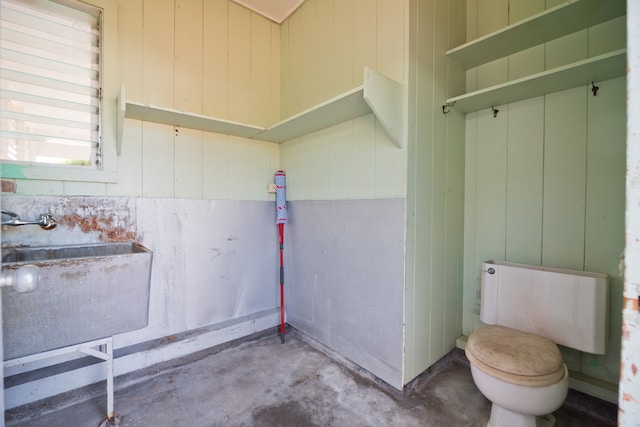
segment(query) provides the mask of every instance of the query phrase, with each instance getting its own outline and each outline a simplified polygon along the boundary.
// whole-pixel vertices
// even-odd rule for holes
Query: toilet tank
[[[487,261],[482,264],[481,293],[481,313],[480,318],[484,324],[497,324],[547,337],[557,343],[575,349],[595,354],[604,354],[607,337],[608,323],[608,297],[609,277],[605,274],[512,263],[500,261]]]

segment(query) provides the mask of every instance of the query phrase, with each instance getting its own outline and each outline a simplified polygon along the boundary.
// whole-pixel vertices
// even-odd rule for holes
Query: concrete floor
[[[284,346],[275,334],[256,336],[235,344],[209,350],[169,363],[116,379],[115,408],[123,427],[146,426],[203,426],[482,426],[488,420],[490,404],[475,388],[464,352],[456,349],[413,382],[404,394],[375,379],[371,375],[323,348],[305,336],[294,330],[288,333]],[[36,427],[98,426],[104,418],[106,399],[104,394],[69,406],[70,397],[62,397],[11,410],[7,414],[7,426]],[[558,426],[616,426],[617,406],[571,391],[567,401],[555,414]]]

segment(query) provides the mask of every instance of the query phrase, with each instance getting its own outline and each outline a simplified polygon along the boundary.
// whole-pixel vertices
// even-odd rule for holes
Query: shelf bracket
[[[364,99],[393,141],[398,148],[402,148],[404,144],[404,115],[405,106],[403,100],[403,85],[381,74],[370,68],[366,67],[364,71],[364,90],[363,95]]]

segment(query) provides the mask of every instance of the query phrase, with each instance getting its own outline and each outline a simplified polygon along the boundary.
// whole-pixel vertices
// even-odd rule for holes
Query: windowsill
[[[85,167],[46,165],[27,163],[22,164],[18,163],[2,163],[0,166],[0,177],[5,178],[39,180],[71,181],[82,182],[108,182],[113,183],[117,181],[117,172],[92,169]]]

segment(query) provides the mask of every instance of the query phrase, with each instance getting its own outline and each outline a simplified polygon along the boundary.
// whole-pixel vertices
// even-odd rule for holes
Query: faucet
[[[13,212],[2,210],[2,215],[10,216],[10,220],[2,220],[1,225],[19,226],[24,225],[28,225],[33,224],[40,225],[42,229],[49,230],[55,228],[57,224],[56,220],[52,216],[51,214],[41,214],[39,220],[29,221],[24,221],[20,219],[19,215]]]

